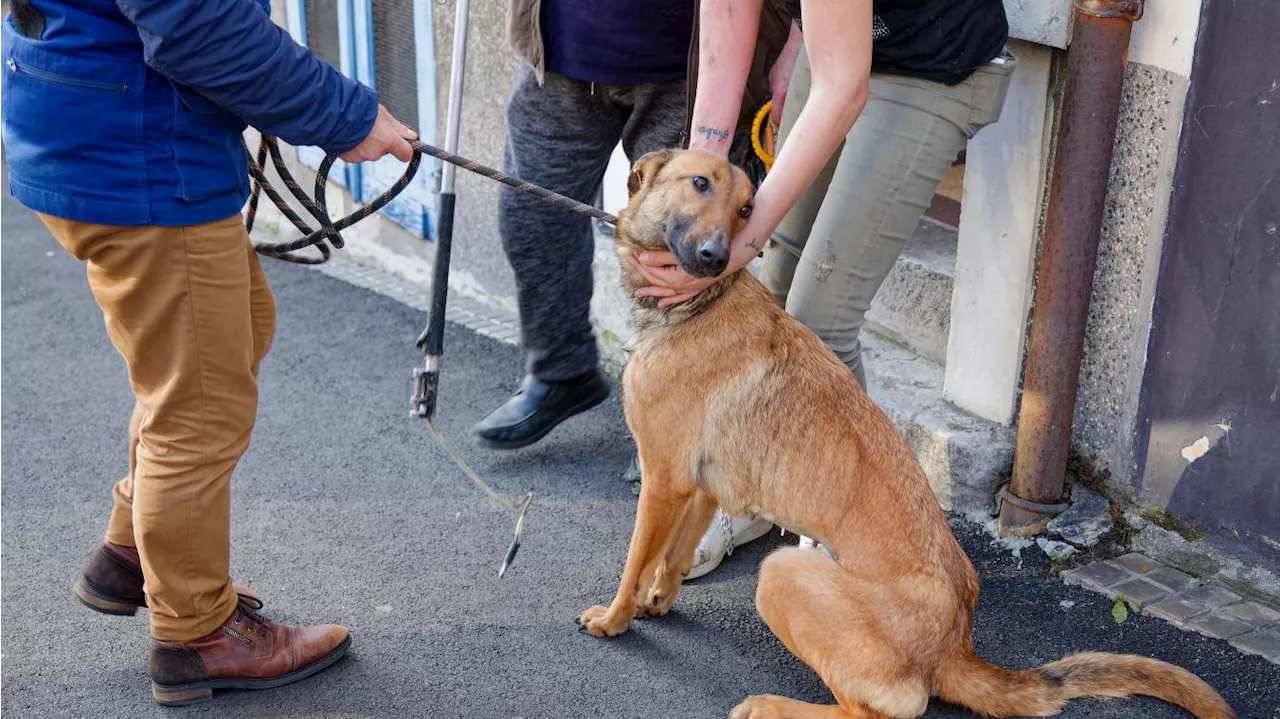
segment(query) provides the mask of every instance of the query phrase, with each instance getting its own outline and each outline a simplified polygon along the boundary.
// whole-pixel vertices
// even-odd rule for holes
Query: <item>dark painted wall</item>
[[[1209,2],[1205,3],[1186,108],[1156,296],[1141,410],[1145,458],[1139,472],[1142,494],[1219,536],[1238,536],[1259,553],[1280,559],[1280,551],[1260,537],[1280,541],[1280,41],[1280,2]],[[1203,436],[1209,440],[1207,453],[1190,463],[1181,454]]]

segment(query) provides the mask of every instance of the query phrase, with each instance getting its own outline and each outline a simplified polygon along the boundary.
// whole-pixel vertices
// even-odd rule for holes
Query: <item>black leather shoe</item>
[[[543,382],[530,375],[525,378],[521,388],[504,404],[492,412],[474,428],[482,445],[496,449],[517,449],[536,443],[566,419],[600,404],[610,395],[609,384],[598,371],[592,371],[578,378],[562,382]]]

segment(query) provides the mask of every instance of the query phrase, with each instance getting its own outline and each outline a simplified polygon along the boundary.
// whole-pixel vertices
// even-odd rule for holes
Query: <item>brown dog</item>
[[[578,623],[594,637],[623,633],[634,616],[665,614],[671,607],[717,504],[734,515],[754,514],[818,540],[836,554],[790,547],[773,552],[760,567],[756,605],[771,630],[824,680],[839,704],[813,705],[778,696],[751,696],[732,711],[732,718],[918,717],[933,694],[991,717],[1055,715],[1073,697],[1145,694],[1178,704],[1202,719],[1227,719],[1235,715],[1218,693],[1191,672],[1151,658],[1083,652],[1032,670],[1012,671],[983,662],[972,649],[971,620],[979,591],[976,571],[954,538],[911,448],[847,370],[816,336],[784,312],[754,276],[739,271],[682,304],[660,311],[652,299],[635,302],[635,342],[623,381],[626,417],[637,441],[643,478],[635,526],[620,586],[610,606],[587,609]],[[719,157],[701,151],[660,151],[639,159],[629,179],[630,203],[618,220],[617,235],[627,290],[636,291],[645,281],[625,260],[630,252],[671,249],[689,274],[713,277],[725,267],[729,237],[743,226],[751,211],[752,189],[745,174]]]

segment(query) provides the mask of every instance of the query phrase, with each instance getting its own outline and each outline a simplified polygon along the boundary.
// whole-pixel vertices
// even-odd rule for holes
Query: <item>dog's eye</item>
[[[701,193],[705,193],[709,190],[710,184],[707,178],[700,176],[696,176],[691,179],[696,190]]]
[[[741,207],[738,211],[739,216],[744,219],[749,218],[751,215],[753,210],[753,206],[749,204]]]

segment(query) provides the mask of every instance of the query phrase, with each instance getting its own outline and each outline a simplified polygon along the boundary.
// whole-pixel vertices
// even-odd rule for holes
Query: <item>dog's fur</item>
[[[778,696],[751,696],[731,712],[733,718],[918,717],[932,695],[990,716],[1051,716],[1073,697],[1149,695],[1180,705],[1201,719],[1227,719],[1235,715],[1218,693],[1194,674],[1172,665],[1144,657],[1085,652],[1031,670],[1015,671],[991,665],[974,654],[970,623],[979,593],[977,572],[953,536],[911,448],[847,370],[813,333],[786,314],[752,275],[738,271],[683,304],[660,310],[652,298],[635,301],[636,335],[623,382],[626,417],[638,444],[643,479],[636,521],[620,585],[610,606],[587,609],[578,622],[593,637],[624,633],[633,617],[668,612],[718,504],[733,515],[756,515],[817,540],[836,554],[788,547],[774,552],[761,565],[755,605],[773,633],[823,678],[839,704],[817,706]],[[699,264],[696,252],[709,238],[722,245],[745,224],[754,191],[744,173],[717,156],[699,151],[659,151],[638,160],[629,179],[630,203],[619,219],[616,232],[626,288],[633,292],[647,282],[626,260],[635,251],[671,249],[687,272],[710,277],[720,269]]]

